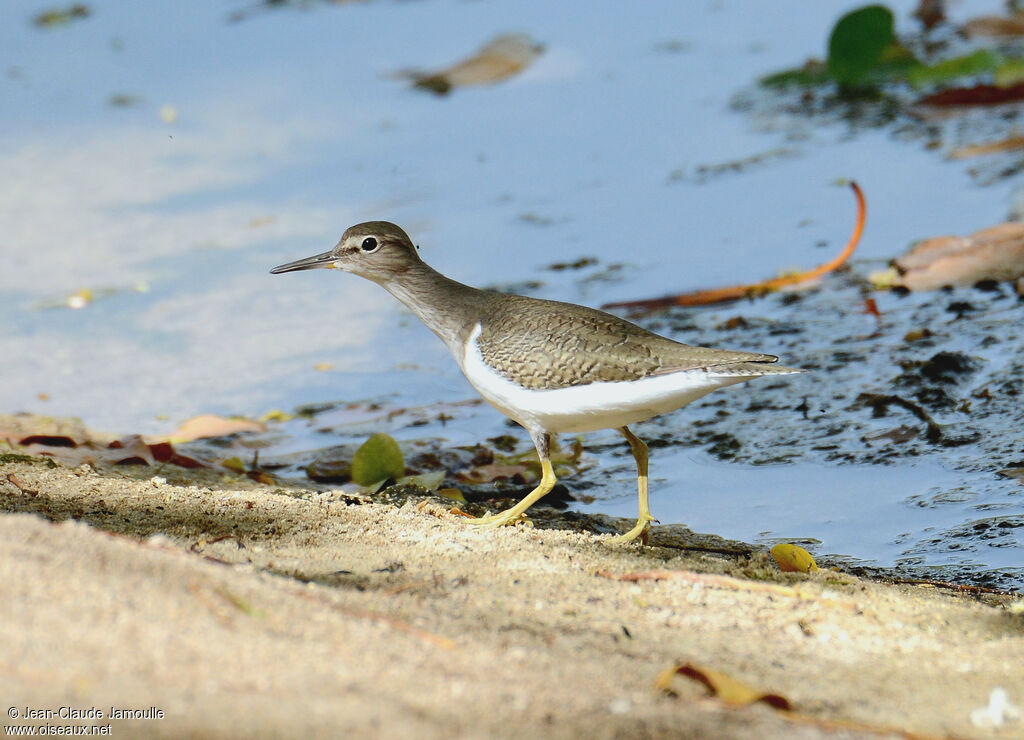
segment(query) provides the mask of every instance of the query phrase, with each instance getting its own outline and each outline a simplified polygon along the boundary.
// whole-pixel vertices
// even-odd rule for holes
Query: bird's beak
[[[317,255],[301,259],[275,267],[270,272],[274,274],[320,268],[334,268],[337,257],[331,250]]]

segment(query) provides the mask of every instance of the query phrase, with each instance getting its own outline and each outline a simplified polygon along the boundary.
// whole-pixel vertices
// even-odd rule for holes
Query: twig
[[[32,497],[38,495],[38,491],[26,488],[22,484],[15,474],[11,473],[6,476],[7,481],[16,488],[23,494]]]

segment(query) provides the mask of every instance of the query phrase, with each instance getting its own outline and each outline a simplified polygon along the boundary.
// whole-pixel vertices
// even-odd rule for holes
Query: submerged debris
[[[73,21],[84,19],[91,15],[91,10],[89,6],[81,3],[75,3],[65,8],[53,9],[49,9],[41,12],[33,18],[32,22],[35,27],[42,28],[47,28],[65,25]]]

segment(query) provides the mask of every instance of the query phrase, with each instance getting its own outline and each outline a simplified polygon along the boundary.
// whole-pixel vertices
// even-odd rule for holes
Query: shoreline
[[[604,537],[578,532],[584,516],[537,510],[533,527],[468,528],[436,497],[382,505],[345,494],[271,486],[203,471],[177,470],[170,480],[128,469],[100,472],[13,461],[0,466],[3,498],[0,618],[7,648],[1,687],[11,707],[156,707],[164,719],[113,720],[113,731],[148,737],[408,736],[441,737],[715,736],[876,737],[1014,737],[1021,722],[1000,715],[1001,727],[983,727],[995,690],[1019,706],[1024,699],[1024,615],[1019,598],[879,582],[825,569],[809,575],[781,573],[763,553],[735,554],[661,546],[609,547]],[[760,702],[736,708],[712,696],[704,683],[669,674],[669,689],[656,687],[660,675],[682,665],[732,678],[791,704],[790,712]]]

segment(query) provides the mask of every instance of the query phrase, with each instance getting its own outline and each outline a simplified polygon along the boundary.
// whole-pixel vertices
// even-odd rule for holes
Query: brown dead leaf
[[[448,94],[453,88],[473,85],[493,85],[519,73],[531,64],[544,51],[544,46],[535,42],[526,34],[506,34],[497,37],[484,46],[473,56],[442,70],[427,73],[411,72],[404,75],[412,78],[414,86],[442,95]]]
[[[1024,223],[1010,222],[983,229],[967,237],[941,236],[919,242],[906,254],[892,261],[899,274],[893,284],[913,291],[935,290],[948,285],[971,286],[982,280],[1017,281],[1024,273]]]
[[[156,458],[150,448],[139,435],[131,435],[111,442],[106,447],[112,457],[106,459],[116,464],[138,464],[151,465],[157,462]]]
[[[956,159],[960,159],[1024,149],[1024,136],[1014,136],[998,141],[961,147],[952,151],[950,157]]]
[[[1017,480],[1022,484],[1024,484],[1024,465],[1019,465],[1000,470],[998,473],[1003,476],[1008,478]]]
[[[1024,100],[1024,83],[1020,83],[1005,87],[987,84],[979,84],[972,87],[951,88],[922,98],[916,101],[917,105],[941,108],[972,106],[994,106]]]
[[[1024,35],[1024,13],[1019,12],[1008,16],[980,16],[965,23],[962,27],[963,34],[969,38],[983,37],[988,38],[994,38]]]
[[[656,679],[656,687],[662,692],[672,696],[678,695],[673,686],[673,679],[678,675],[700,682],[709,690],[712,696],[731,707],[740,707],[761,702],[780,710],[789,711],[793,708],[791,703],[782,695],[765,691],[751,686],[722,672],[692,663],[686,663],[673,666],[661,672]]]
[[[167,463],[189,468],[202,467],[203,462],[178,454],[169,442],[149,442],[137,435],[118,437],[88,429],[79,419],[55,418],[26,414],[15,415],[0,415],[0,439],[28,455],[49,457],[71,468],[86,464],[98,467],[129,464],[144,464],[149,465]]]
[[[945,15],[944,0],[919,0],[918,6],[913,14],[922,24],[925,30],[930,30],[946,20]]]
[[[166,441],[177,444],[200,439],[228,436],[244,432],[261,432],[266,430],[265,425],[256,421],[239,418],[226,418],[208,414],[194,417],[183,423]]]

